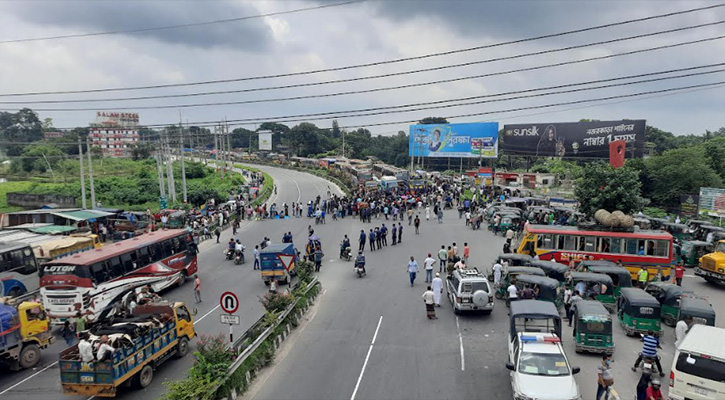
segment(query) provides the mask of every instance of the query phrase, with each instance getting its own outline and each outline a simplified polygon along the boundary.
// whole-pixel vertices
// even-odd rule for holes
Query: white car
[[[451,302],[454,313],[458,314],[464,311],[480,311],[485,314],[489,314],[493,311],[494,305],[494,293],[485,275],[475,268],[455,269],[452,274],[446,281],[448,297]]]
[[[512,358],[506,365],[507,369],[511,370],[511,382],[514,400],[581,400],[579,389],[573,375],[581,371],[578,366],[571,368],[561,345],[561,339],[554,334],[522,332],[513,341]]]

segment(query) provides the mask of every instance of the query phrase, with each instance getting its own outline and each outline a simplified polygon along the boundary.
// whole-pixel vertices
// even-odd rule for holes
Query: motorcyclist
[[[235,254],[241,257],[242,262],[244,262],[244,253],[243,253],[245,246],[242,245],[239,239],[237,239],[235,245]]]
[[[635,371],[641,362],[643,358],[647,358],[652,359],[654,363],[656,363],[660,376],[664,378],[664,373],[661,365],[659,356],[657,354],[657,348],[661,348],[659,343],[659,339],[655,335],[653,330],[649,330],[647,334],[642,337],[643,343],[643,349],[636,360],[632,370]]]
[[[350,241],[347,235],[344,235],[343,241],[342,241],[341,245],[340,254],[340,258],[343,258],[343,254],[347,251],[345,250],[350,248]]]
[[[364,256],[362,251],[359,251],[357,256],[355,260],[354,267],[356,270],[358,267],[362,267],[363,271],[363,273],[366,273],[365,262],[365,256]]]
[[[663,395],[660,389],[661,383],[659,379],[656,378],[651,381],[651,385],[646,391],[646,400],[663,400]]]
[[[231,238],[229,242],[228,241],[227,258],[229,259],[233,258],[230,256],[233,255],[235,250],[235,243],[234,238]]]
[[[636,388],[636,400],[647,400],[646,392],[652,379],[651,373],[652,373],[650,365],[646,362],[642,369],[642,374]]]

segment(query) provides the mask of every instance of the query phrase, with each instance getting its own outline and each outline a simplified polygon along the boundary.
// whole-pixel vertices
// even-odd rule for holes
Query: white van
[[[690,330],[676,351],[671,370],[670,379],[669,398],[673,400],[718,400],[725,399],[725,343],[722,339],[725,335],[725,329],[696,324]]]

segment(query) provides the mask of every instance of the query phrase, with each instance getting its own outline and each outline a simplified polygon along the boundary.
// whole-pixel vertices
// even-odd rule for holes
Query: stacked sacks
[[[623,212],[618,210],[611,213],[603,209],[600,209],[595,212],[594,216],[596,221],[600,224],[604,226],[615,228],[616,227],[621,227],[627,229],[631,229],[634,225],[634,220],[632,216],[624,214]]]

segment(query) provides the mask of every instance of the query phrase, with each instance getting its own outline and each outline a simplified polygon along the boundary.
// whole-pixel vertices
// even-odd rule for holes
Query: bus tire
[[[21,290],[20,288],[16,286],[9,291],[7,296],[12,298],[17,297],[21,295]]]
[[[188,338],[184,337],[181,337],[177,346],[176,358],[182,358],[188,354],[189,348],[189,342]]]
[[[39,363],[40,359],[40,347],[36,344],[29,344],[24,346],[19,355],[19,364],[22,369],[27,369],[35,367]]]
[[[154,374],[152,366],[150,364],[146,364],[137,374],[135,378],[135,382],[137,387],[143,389],[149,386],[153,380],[153,376]]]
[[[186,282],[187,278],[187,274],[186,270],[182,270],[180,274],[180,277],[178,283],[177,282],[178,287],[182,287]]]

